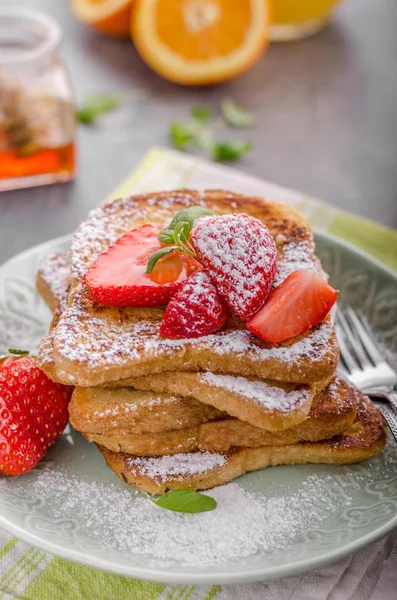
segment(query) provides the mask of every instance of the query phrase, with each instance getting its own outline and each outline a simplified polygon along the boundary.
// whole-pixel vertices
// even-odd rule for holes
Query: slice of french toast
[[[124,233],[138,226],[149,222],[164,228],[178,211],[189,206],[200,205],[209,207],[217,214],[245,212],[263,221],[269,228],[277,244],[279,260],[275,283],[280,283],[288,274],[297,269],[319,270],[320,266],[314,254],[313,236],[307,219],[292,207],[277,203],[220,191],[199,192],[183,191],[156,193],[113,201],[92,211],[86,221],[80,225],[73,238],[70,255],[72,293],[67,307],[54,331],[54,367],[57,379],[61,382],[74,385],[91,386],[168,371],[197,371],[202,370],[297,383],[311,383],[323,380],[333,375],[338,359],[338,349],[335,334],[329,317],[300,336],[280,344],[265,343],[247,331],[242,323],[232,318],[223,332],[191,340],[167,340],[159,337],[159,329],[164,310],[160,308],[143,309],[102,306],[90,301],[81,285],[81,278],[95,259]]]

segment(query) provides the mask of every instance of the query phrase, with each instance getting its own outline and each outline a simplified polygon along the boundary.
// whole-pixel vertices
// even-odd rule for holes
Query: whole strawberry
[[[0,472],[9,475],[20,475],[32,469],[44,455],[49,446],[53,444],[61,435],[68,421],[68,404],[70,399],[72,388],[54,383],[40,370],[33,357],[25,356],[10,356],[0,360]]]
[[[277,261],[277,252],[274,240],[268,228],[260,220],[243,213],[215,217],[205,217],[198,220],[190,235],[190,240],[196,252],[199,260],[222,296],[242,320],[247,320],[260,309],[270,291],[275,274]]]
[[[197,271],[190,276],[171,299],[167,306],[160,330],[160,334],[164,337],[173,339],[180,338],[193,338],[208,335],[221,329],[226,323],[229,313],[226,303],[220,295],[207,274],[201,271]]]

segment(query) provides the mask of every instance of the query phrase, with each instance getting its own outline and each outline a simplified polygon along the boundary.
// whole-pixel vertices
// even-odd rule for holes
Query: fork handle
[[[385,397],[396,412],[397,412],[397,391],[391,391],[387,393],[385,393]]]
[[[376,406],[383,416],[396,442],[397,442],[397,416],[394,410],[391,409],[387,404],[379,402],[375,402]]]

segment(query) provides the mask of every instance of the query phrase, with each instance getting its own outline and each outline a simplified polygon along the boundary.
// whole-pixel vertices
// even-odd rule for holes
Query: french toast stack
[[[293,271],[308,270],[323,275],[319,260],[315,257],[312,231],[305,217],[289,206],[221,191],[198,192],[182,190],[130,197],[113,201],[94,210],[75,232],[69,253],[57,253],[44,259],[37,274],[37,289],[54,313],[49,333],[42,341],[38,359],[41,367],[53,381],[75,386],[69,410],[71,424],[90,441],[95,442],[110,468],[124,481],[148,493],[161,494],[170,488],[204,489],[225,483],[247,472],[283,464],[322,463],[344,464],[365,460],[384,449],[386,434],[382,417],[365,396],[336,376],[339,353],[331,315],[301,334],[279,343],[266,342],[247,330],[245,324],[232,311],[222,331],[194,338],[168,339],[159,333],[165,311],[163,307],[119,307],[93,302],[83,282],[88,268],[122,236],[147,223],[164,230],[178,212],[193,206],[206,207],[218,216],[244,212],[267,225],[276,244],[278,259],[273,286],[279,286]]]

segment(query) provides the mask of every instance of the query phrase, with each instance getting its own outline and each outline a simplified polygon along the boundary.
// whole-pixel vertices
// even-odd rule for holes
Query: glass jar
[[[0,9],[0,191],[66,181],[73,178],[75,170],[75,153],[74,149],[75,121],[73,96],[69,80],[59,56],[61,37],[61,30],[57,23],[49,17],[38,12],[21,8]]]
[[[328,23],[335,7],[339,4],[340,0],[272,0],[271,4],[272,8],[273,22],[271,29],[271,39],[274,41],[287,41],[306,38],[322,30]]]

